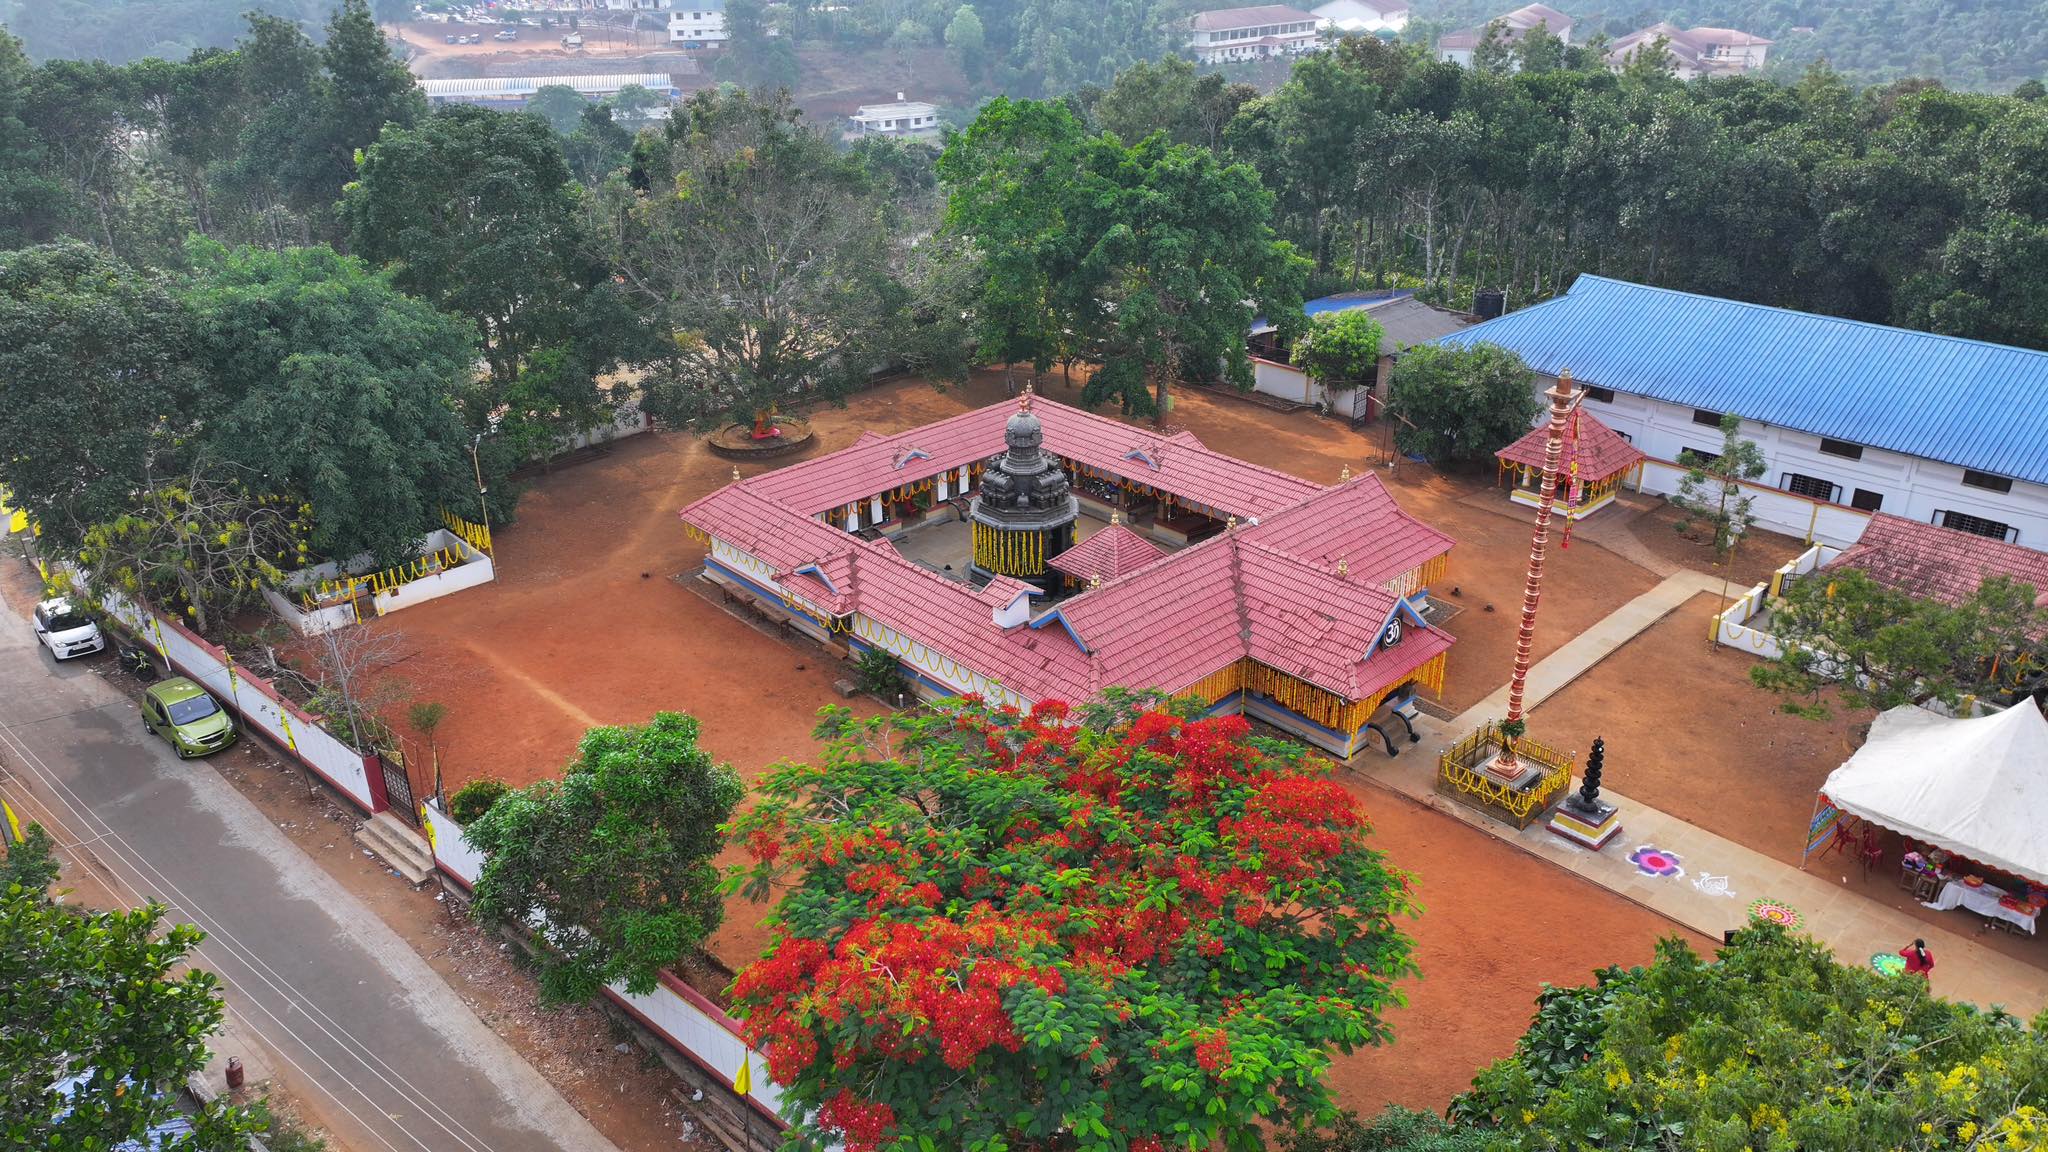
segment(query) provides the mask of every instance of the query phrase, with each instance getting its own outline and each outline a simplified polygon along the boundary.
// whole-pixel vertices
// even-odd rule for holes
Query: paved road
[[[146,736],[134,703],[79,661],[57,666],[36,644],[27,621],[0,596],[0,766],[0,794],[50,824],[61,842],[88,849],[114,872],[125,899],[157,899],[208,933],[197,962],[222,976],[235,1029],[260,1036],[346,1147],[363,1152],[616,1152],[615,1148],[470,1011],[415,952],[202,761],[180,762],[161,741]]]

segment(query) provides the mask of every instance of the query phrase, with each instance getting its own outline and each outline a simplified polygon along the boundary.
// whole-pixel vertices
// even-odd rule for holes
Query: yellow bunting
[[[289,719],[288,709],[280,703],[278,711],[282,733],[285,738],[288,747],[293,753],[297,751],[296,743]]]

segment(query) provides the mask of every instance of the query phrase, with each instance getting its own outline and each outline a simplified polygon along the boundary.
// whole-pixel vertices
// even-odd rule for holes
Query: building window
[[[1883,494],[1878,492],[1859,488],[1854,491],[1852,498],[1851,506],[1856,509],[1869,512],[1876,512],[1881,510],[1883,502]]]
[[[1965,469],[1962,481],[1964,485],[2000,493],[2009,493],[2012,485],[2012,479],[1975,470]]]
[[[2018,533],[2007,524],[1965,513],[1950,511],[1937,512],[1938,521],[1943,527],[1990,538],[2014,542]]]
[[[1589,385],[1584,387],[1587,399],[1610,404],[1615,402],[1615,393],[1610,389]]]
[[[1783,487],[1793,494],[1813,499],[1832,502],[1840,486],[1822,478],[1803,474],[1787,473],[1784,477]]]
[[[1819,452],[1852,460],[1860,460],[1863,450],[1863,446],[1855,443],[1831,439],[1823,438],[1820,443]]]
[[[1721,413],[1702,409],[1695,409],[1692,418],[1693,423],[1713,427],[1719,427],[1723,417]]]
[[[1704,468],[1713,464],[1721,458],[1721,454],[1712,452],[1689,448],[1682,448],[1679,457],[1679,464],[1684,465],[1694,465]]]

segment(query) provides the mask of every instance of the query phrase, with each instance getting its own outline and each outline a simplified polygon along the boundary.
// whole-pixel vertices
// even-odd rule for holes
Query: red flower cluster
[[[838,1094],[825,1102],[819,1113],[819,1121],[843,1134],[848,1152],[867,1152],[880,1146],[896,1128],[896,1115],[886,1103],[863,1101],[849,1090],[842,1089]]]

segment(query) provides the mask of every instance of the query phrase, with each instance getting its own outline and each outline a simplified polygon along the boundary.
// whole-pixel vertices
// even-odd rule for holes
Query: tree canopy
[[[1823,691],[1832,688],[1852,707],[1882,710],[1904,704],[1931,700],[1955,709],[1970,695],[1996,702],[2024,698],[2037,689],[2043,669],[2048,667],[2048,609],[2037,604],[2034,587],[1999,576],[1985,581],[1959,604],[1924,599],[1882,584],[1857,568],[1839,568],[1792,579],[1772,606],[1767,626],[1782,655],[1749,671],[1754,684],[1785,696],[1784,711],[1817,717],[1827,714]]]
[[[1064,105],[998,99],[986,106],[973,125],[949,145],[939,170],[949,192],[946,226],[973,247],[982,259],[975,309],[983,355],[1004,360],[1029,360],[1041,371],[1055,360],[1082,353],[1100,362],[1083,393],[1084,404],[1115,400],[1124,412],[1164,418],[1170,382],[1222,376],[1243,387],[1251,385],[1245,337],[1254,316],[1263,311],[1289,333],[1298,323],[1304,262],[1271,229],[1272,199],[1249,166],[1224,164],[1210,151],[1150,135],[1129,147],[1113,134],[1092,134]]]
[[[1414,970],[1398,919],[1414,912],[1406,878],[1371,847],[1357,802],[1295,743],[1254,737],[1242,717],[1190,718],[1145,697],[1120,696],[1076,715],[1052,702],[1023,715],[970,699],[932,711],[861,720],[836,707],[823,713],[821,762],[778,766],[732,829],[755,862],[737,877],[752,895],[787,886],[773,914],[771,947],[733,986],[748,1041],[765,1052],[801,1141],[879,1148],[1259,1149],[1268,1129],[1326,1121],[1333,1112],[1324,1074],[1333,1053],[1388,1040],[1383,1013],[1402,1001],[1394,985]]]
[[[1419,345],[1406,349],[1395,365],[1388,394],[1396,448],[1448,467],[1470,466],[1491,461],[1493,454],[1528,432],[1541,407],[1534,390],[1535,376],[1516,354],[1495,345],[1477,344],[1467,347]]]
[[[205,935],[187,924],[164,925],[165,908],[154,903],[130,911],[94,912],[55,902],[46,887],[56,874],[47,852],[48,838],[35,826],[25,843],[7,843],[0,895],[0,1018],[7,1022],[0,1048],[0,1137],[16,1148],[112,1148],[182,1113],[176,1093],[208,1060],[207,1039],[219,1029],[224,1015],[217,976],[189,965],[192,951]],[[188,1115],[196,1131],[188,1146],[209,1149],[241,1147],[266,1124],[262,1110],[234,1104],[223,1095]]]
[[[840,396],[888,362],[892,337],[904,329],[908,298],[895,277],[897,215],[883,186],[856,156],[846,155],[801,116],[786,97],[713,90],[698,93],[674,111],[664,134],[637,140],[630,172],[616,174],[592,199],[590,231],[667,347],[649,354],[646,405],[661,415],[701,422],[753,419],[779,404]]]
[[[586,1000],[614,982],[639,995],[654,990],[661,970],[687,956],[718,927],[723,914],[718,873],[711,861],[722,845],[720,830],[745,792],[736,774],[697,747],[698,722],[679,713],[661,712],[646,725],[590,728],[562,777],[511,791],[497,798],[465,834],[486,860],[476,884],[472,913],[482,922],[533,926],[543,947],[539,955],[542,997],[555,1004]]]
[[[2035,1019],[2031,1032],[2012,1016],[1935,998],[1917,977],[1880,975],[1865,964],[1838,964],[1825,947],[1772,925],[1751,924],[1710,962],[1677,939],[1664,941],[1648,968],[1603,970],[1592,987],[1545,990],[1535,1019],[1512,1056],[1483,1071],[1451,1110],[1460,1125],[1484,1132],[1488,1148],[1537,1150],[1593,1147],[1792,1148],[1846,1152],[1867,1149],[2037,1148],[2048,1139],[2048,1016]]]

